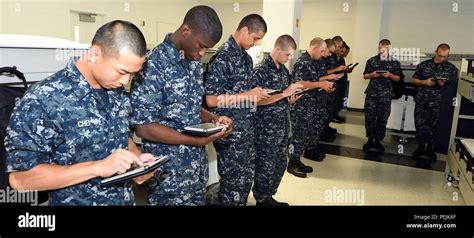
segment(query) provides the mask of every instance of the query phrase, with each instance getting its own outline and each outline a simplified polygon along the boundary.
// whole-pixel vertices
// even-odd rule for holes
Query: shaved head
[[[292,49],[296,49],[297,47],[295,40],[289,35],[281,35],[283,36],[279,36],[276,41],[274,47],[282,50],[286,50],[291,47]]]
[[[126,21],[117,20],[108,23],[99,28],[94,37],[91,45],[96,45],[100,47],[103,52],[105,58],[111,56],[115,57],[119,56],[121,52],[128,50],[140,57],[144,56],[147,52],[145,39],[141,31],[135,25],[131,23]]]

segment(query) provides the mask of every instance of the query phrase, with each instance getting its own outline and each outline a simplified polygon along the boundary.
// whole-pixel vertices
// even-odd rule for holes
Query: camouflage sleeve
[[[413,78],[415,78],[423,80],[424,78],[422,76],[422,65],[420,64],[418,64],[414,74],[413,73]]]
[[[5,139],[6,157],[6,172],[21,171],[26,171],[40,164],[49,163],[53,163],[53,155],[54,139],[58,137],[58,133],[53,122],[44,109],[42,104],[34,94],[27,94],[21,101],[20,105],[16,108],[11,118],[7,135]]]
[[[363,72],[364,76],[366,74],[373,73],[371,72],[375,71],[372,67],[370,59],[366,61],[365,69],[364,70],[364,74]]]
[[[453,81],[459,78],[459,76],[458,69],[454,66],[453,66],[451,71],[450,74],[450,80],[454,80]]]
[[[345,59],[342,57],[340,59],[340,65],[346,65]]]
[[[308,67],[310,65],[303,63],[299,62],[294,65],[294,68],[292,76],[291,83],[294,83],[298,81],[306,81],[310,80],[311,74]]]
[[[205,81],[205,94],[208,95],[213,95],[217,96],[224,93],[224,88],[227,82],[226,73],[226,66],[225,61],[222,57],[218,57],[209,65],[207,73],[207,77]]]
[[[252,73],[253,82],[255,82],[254,88],[255,87],[269,88],[268,87],[267,83],[268,81],[269,80],[265,80],[265,72],[263,68],[259,67],[258,67],[254,69]]]
[[[152,123],[158,121],[160,112],[162,107],[164,80],[164,73],[160,70],[148,59],[142,70],[134,78],[135,81],[131,91],[131,106],[132,110],[131,117],[131,125],[140,125]]]
[[[393,72],[390,73],[400,76],[402,75],[401,65],[399,61],[395,61],[394,63],[394,67]]]

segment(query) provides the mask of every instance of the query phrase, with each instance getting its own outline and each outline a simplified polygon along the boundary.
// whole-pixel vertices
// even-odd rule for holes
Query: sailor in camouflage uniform
[[[282,35],[275,41],[275,47],[272,51],[260,64],[256,66],[253,72],[253,77],[259,87],[281,91],[281,93],[276,94],[269,98],[260,102],[256,115],[256,143],[255,178],[253,188],[253,194],[257,202],[257,206],[263,206],[288,205],[287,203],[277,202],[272,196],[276,193],[281,180],[287,165],[287,156],[289,125],[288,110],[289,103],[293,103],[303,95],[293,95],[296,89],[301,86],[298,84],[289,85],[290,79],[289,72],[284,63],[288,62],[289,58],[293,53],[296,48],[296,44],[293,38],[288,35]]]
[[[327,93],[327,105],[326,103],[327,110],[327,118],[325,121],[324,129],[320,139],[321,141],[330,142],[334,141],[337,130],[333,128],[329,125],[333,118],[333,114],[336,106],[335,105],[337,93],[336,95],[335,91],[337,91],[337,86],[335,83],[333,87],[335,92]],[[320,73],[321,76],[325,76],[329,74],[331,69],[336,68],[335,51],[335,45],[332,39],[327,39],[325,40],[327,47],[324,58],[323,56],[320,61],[319,59]]]
[[[256,14],[252,14],[243,18],[236,31],[218,50],[211,60],[208,70],[205,85],[207,105],[211,108],[213,112],[231,117],[234,122],[234,131],[228,138],[214,142],[218,161],[218,172],[220,176],[220,205],[246,205],[248,196],[250,192],[254,176],[255,164],[255,110],[259,100],[270,97],[262,88],[257,87],[252,76],[252,59],[245,50],[254,46],[256,42],[264,37],[267,29],[266,24],[262,17]]]
[[[315,112],[316,117],[314,122],[314,126],[315,131],[313,141],[315,145],[310,149],[305,150],[304,157],[314,161],[320,162],[326,157],[325,152],[320,149],[315,148],[324,134],[325,130],[329,128],[329,121],[332,116],[333,107],[331,100],[335,100],[336,96],[336,90],[337,88],[333,86],[333,92],[332,90],[328,92],[323,90],[318,90],[316,96],[316,105]],[[335,85],[338,79],[342,74],[328,74],[327,69],[327,65],[324,57],[328,55],[327,47],[322,53],[322,57],[318,59],[314,59],[313,62],[318,70],[319,76],[319,81],[328,81]]]
[[[436,56],[433,58],[420,63],[417,68],[413,77],[414,79],[414,84],[419,86],[415,99],[415,117],[416,135],[419,145],[417,149],[413,154],[414,157],[419,157],[425,153],[431,160],[436,160],[436,157],[434,145],[438,123],[441,104],[444,92],[448,83],[458,80],[458,70],[453,64],[447,61],[450,49],[449,45],[445,44],[440,44],[435,52]]]
[[[134,164],[141,165],[147,160],[153,159],[153,155],[139,156],[140,152],[130,138],[129,124],[130,108],[129,98],[121,85],[127,83],[132,73],[139,71],[145,59],[146,49],[145,39],[139,29],[131,23],[120,21],[114,21],[101,27],[95,35],[92,46],[81,59],[71,59],[65,68],[30,88],[12,115],[6,139],[7,161],[7,170],[10,174],[10,183],[13,188],[24,190],[49,190],[49,205],[134,205],[134,199],[131,181],[110,186],[100,186],[101,177],[108,177],[116,173],[123,173]]]
[[[343,50],[345,42],[343,40],[341,36],[336,36],[332,38],[332,40],[335,46],[332,54],[330,58],[329,68],[328,73],[332,74],[333,73],[343,73],[343,76],[336,81],[334,86],[335,90],[332,113],[331,121],[337,123],[344,123],[346,120],[338,115],[339,111],[343,108],[344,100],[347,88],[347,76],[346,71],[347,69],[344,57],[343,56]]]
[[[222,33],[222,25],[214,10],[205,6],[198,6],[189,10],[185,17],[184,22],[176,32],[166,35],[164,42],[155,47],[148,55],[143,69],[137,76],[132,91],[131,101],[132,107],[132,123],[135,127],[137,135],[143,139],[142,149],[157,156],[164,155],[170,156],[171,160],[159,168],[160,172],[147,183],[149,190],[148,205],[205,205],[205,187],[208,177],[208,157],[204,146],[217,139],[229,135],[231,128],[231,120],[225,117],[218,117],[201,108],[204,93],[203,82],[203,65],[198,60],[206,53],[207,49],[213,46],[220,40]],[[228,128],[216,134],[206,137],[197,137],[181,134],[185,127],[211,121],[228,124]]]
[[[391,45],[390,40],[384,39],[379,42],[379,54],[369,59],[366,63],[364,74],[364,79],[371,79],[365,92],[366,96],[364,108],[365,114],[365,119],[366,135],[368,139],[367,143],[363,145],[363,150],[366,151],[373,147],[378,151],[383,153],[385,149],[380,142],[385,138],[386,125],[390,114],[392,95],[393,97],[392,80],[396,81],[400,80],[401,68],[399,61],[389,55],[389,49]],[[377,71],[386,71],[386,73],[377,73]]]
[[[318,142],[320,134],[322,131],[324,116],[326,112],[326,108],[317,103],[319,91],[323,89],[328,92],[332,92],[332,83],[326,80],[320,80],[320,70],[318,65],[314,59],[320,59],[323,55],[326,48],[326,43],[320,38],[314,38],[311,42],[309,48],[297,61],[293,67],[293,73],[291,83],[299,83],[303,84],[303,88],[314,89],[305,92],[303,97],[294,104],[290,106],[291,122],[292,137],[290,138],[288,151],[289,153],[289,161],[287,171],[295,176],[303,178],[313,170],[310,166],[305,166],[300,160],[300,156],[307,150],[315,150]],[[331,75],[333,78],[335,75]]]

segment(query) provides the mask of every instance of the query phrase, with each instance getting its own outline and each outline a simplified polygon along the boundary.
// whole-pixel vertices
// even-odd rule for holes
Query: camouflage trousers
[[[257,202],[264,202],[270,199],[276,193],[286,168],[287,162],[288,134],[288,120],[287,111],[283,111],[284,115],[276,115],[273,118],[273,124],[274,128],[269,128],[264,124],[257,126],[256,148],[255,169],[255,177],[252,191]]]
[[[288,153],[290,161],[298,161],[305,150],[311,150],[316,148],[321,134],[324,129],[327,116],[327,107],[320,104],[317,100],[315,95],[306,94],[298,101],[294,104],[290,106],[291,126],[292,135],[289,141]]]
[[[438,124],[440,111],[441,101],[441,92],[439,95],[435,95],[428,97],[418,96],[416,101],[415,108],[414,116],[415,120],[416,136],[419,143],[424,143],[433,144],[436,137],[436,132]]]
[[[239,122],[236,123],[234,119],[234,129],[230,136],[222,140],[215,141],[214,146],[216,150],[218,162],[218,172],[220,176],[220,204],[224,206],[245,206],[253,183],[255,168],[255,132],[253,124],[253,120],[245,123]]]
[[[147,204],[151,206],[205,206],[205,189],[201,189],[203,190],[198,190],[188,193],[181,194],[157,193],[150,196],[148,198]]]
[[[337,115],[344,107],[344,99],[346,95],[347,90],[348,82],[346,78],[336,81],[337,88],[335,92],[333,93],[337,94],[335,96],[334,108],[332,112],[332,115],[333,117]]]
[[[384,139],[386,131],[386,125],[390,114],[391,108],[391,95],[375,95],[367,94],[366,97],[364,106],[365,116],[365,121],[366,135],[368,138],[372,138],[378,141],[380,141]]]

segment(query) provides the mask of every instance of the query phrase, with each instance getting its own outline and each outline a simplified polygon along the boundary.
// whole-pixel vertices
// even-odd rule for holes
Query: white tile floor
[[[365,205],[463,205],[464,201],[458,191],[458,200],[443,187],[446,181],[444,173],[436,171],[427,170],[376,162],[331,155],[327,155],[326,159],[322,162],[316,162],[304,159],[302,161],[316,170],[306,178],[298,178],[288,173],[284,175],[278,191],[274,198],[279,201],[285,201],[292,205],[357,205],[361,203]],[[255,199],[251,195],[248,202],[250,206],[255,204]]]
[[[302,159],[303,163],[313,167],[315,171],[306,178],[298,178],[288,173],[285,173],[275,199],[287,202],[292,205],[355,205],[361,203],[365,205],[465,205],[463,199],[458,190],[445,190],[446,180],[444,172],[422,169],[345,157],[327,154],[326,160],[319,162]],[[341,124],[330,123],[332,127],[338,129],[338,133],[345,136],[335,140],[333,144],[360,149],[366,140],[363,114],[350,112],[347,123]],[[383,142],[388,153],[395,153],[397,146],[400,142],[394,141]],[[409,156],[417,146],[407,143],[405,154]],[[249,205],[255,204],[255,200],[251,194],[248,201]],[[438,155],[439,160],[446,160],[443,156]]]

